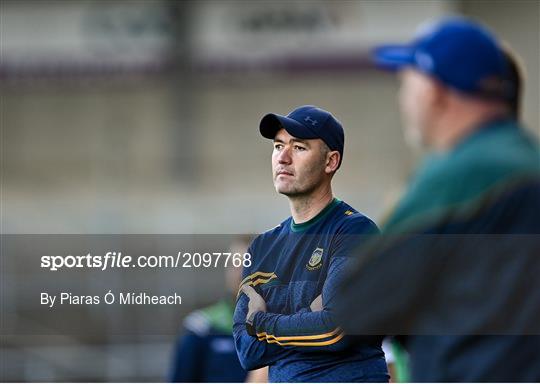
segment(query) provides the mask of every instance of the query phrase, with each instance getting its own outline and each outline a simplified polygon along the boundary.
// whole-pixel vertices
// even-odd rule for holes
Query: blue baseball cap
[[[410,67],[435,78],[445,85],[461,92],[485,98],[498,99],[510,99],[514,93],[514,85],[509,79],[509,69],[503,50],[495,37],[488,29],[469,19],[457,17],[443,19],[437,22],[422,26],[417,33],[416,37],[411,43],[402,45],[385,45],[374,48],[373,55],[376,63],[384,69],[395,70]]]
[[[292,111],[286,116],[270,113],[264,116],[260,122],[259,129],[262,136],[269,139],[274,139],[277,132],[283,128],[291,135],[297,138],[304,139],[314,139],[318,138],[325,142],[329,149],[340,153],[340,166],[343,158],[344,142],[344,131],[341,123],[329,112],[315,106],[310,105],[306,105],[297,108]]]

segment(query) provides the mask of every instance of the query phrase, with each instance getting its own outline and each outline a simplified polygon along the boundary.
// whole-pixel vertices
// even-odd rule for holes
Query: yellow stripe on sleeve
[[[270,276],[275,274],[275,272],[256,272],[252,274],[243,279],[239,285],[240,287],[246,283],[249,280],[257,276],[261,276],[265,277]]]
[[[329,340],[324,341],[312,342],[304,342],[298,341],[286,342],[282,342],[278,340],[272,339],[266,339],[267,343],[271,344],[275,343],[281,346],[325,346],[329,345],[334,344],[341,340],[345,335],[344,333],[340,333],[335,337]],[[259,338],[259,341],[264,341],[266,338]]]
[[[255,275],[260,276],[270,276],[266,278],[258,278],[257,280],[253,281],[246,282],[240,285],[240,287],[237,294],[237,298],[239,297],[242,291],[241,290],[243,285],[249,285],[254,287],[258,285],[266,283],[272,280],[277,278],[277,275],[273,272],[266,273],[260,272],[256,272],[245,279],[242,281],[246,281],[246,279],[254,277]]]
[[[338,327],[332,331],[327,333],[315,335],[292,336],[278,336],[270,335],[265,332],[257,333],[257,337],[261,338],[272,339],[283,341],[290,340],[313,340],[325,338],[335,335],[343,331]]]

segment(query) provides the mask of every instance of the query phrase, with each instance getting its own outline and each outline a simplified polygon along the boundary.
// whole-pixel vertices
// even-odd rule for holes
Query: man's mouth
[[[276,176],[293,176],[293,173],[286,171],[282,170],[277,172]]]

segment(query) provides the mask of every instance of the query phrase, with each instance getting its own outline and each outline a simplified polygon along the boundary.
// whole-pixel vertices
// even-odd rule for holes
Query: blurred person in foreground
[[[247,373],[240,365],[236,352],[232,335],[232,321],[234,309],[234,301],[241,279],[242,269],[230,266],[225,271],[227,297],[208,307],[190,313],[185,319],[183,324],[185,332],[178,340],[175,348],[169,380],[172,382],[242,382],[246,379]],[[230,253],[245,254],[251,238],[247,236],[238,238],[231,244]]]
[[[351,344],[349,339],[335,323],[333,313],[336,287],[343,275],[346,264],[352,250],[367,236],[377,233],[378,229],[372,221],[344,202],[333,196],[331,182],[343,159],[344,133],[342,126],[330,113],[314,106],[302,106],[285,116],[268,114],[260,121],[260,131],[263,137],[273,140],[272,165],[273,180],[276,191],[288,197],[291,216],[274,228],[257,237],[250,246],[249,252],[252,256],[252,266],[245,268],[234,317],[234,336],[239,357],[243,367],[250,370],[268,366],[269,382],[388,382],[388,376],[380,336],[369,337],[357,344]]]
[[[387,363],[391,382],[411,382],[410,376],[409,356],[407,351],[403,349],[400,341],[400,337],[397,338],[389,337],[383,341],[383,349],[385,353]],[[504,52],[508,67],[508,77],[511,93],[506,101],[511,113],[516,120],[520,120],[522,84],[523,82],[523,72],[522,67],[517,57],[509,48],[505,48]]]
[[[540,258],[540,154],[538,144],[516,121],[519,97],[503,48],[489,30],[469,19],[449,18],[422,28],[411,44],[378,47],[374,54],[379,65],[399,72],[401,84],[399,99],[408,141],[426,147],[430,152],[416,171],[405,194],[383,227],[383,236],[358,251],[359,257],[341,288],[337,311],[340,322],[347,333],[409,335],[399,337],[409,353],[412,382],[540,381]],[[385,292],[385,300],[374,300],[374,292]]]

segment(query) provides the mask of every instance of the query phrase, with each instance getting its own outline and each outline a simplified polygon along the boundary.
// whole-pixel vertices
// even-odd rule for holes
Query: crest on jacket
[[[322,248],[317,247],[313,252],[307,264],[306,263],[306,268],[311,271],[321,268],[322,264],[322,257],[324,252],[323,248]]]

